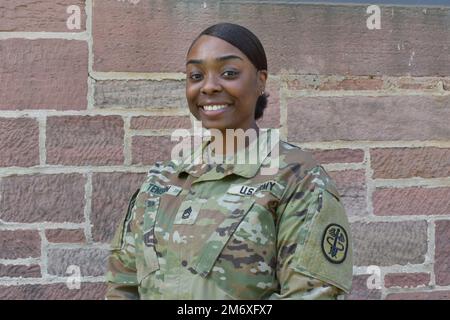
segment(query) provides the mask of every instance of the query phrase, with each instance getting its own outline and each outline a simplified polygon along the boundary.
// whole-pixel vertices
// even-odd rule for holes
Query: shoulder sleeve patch
[[[349,293],[351,288],[353,265],[352,247],[349,223],[343,206],[334,193],[323,188],[317,195],[317,199],[313,205],[315,206],[311,219],[302,226],[300,232],[303,236],[298,241],[294,260],[291,266],[297,271],[304,274],[329,283]]]

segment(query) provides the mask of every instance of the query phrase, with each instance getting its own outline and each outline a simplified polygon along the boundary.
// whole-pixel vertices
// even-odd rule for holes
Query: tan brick
[[[377,188],[373,194],[373,200],[374,214],[382,216],[393,215],[443,215],[450,214],[450,188],[444,187],[435,187],[431,188],[419,187],[409,187],[405,188]]]
[[[0,299],[5,300],[81,300],[104,300],[106,292],[107,284],[102,282],[92,283],[85,282],[80,284],[80,289],[69,289],[66,283],[49,284],[37,285],[39,284],[30,285],[8,286],[0,286]]]
[[[6,265],[0,264],[0,277],[11,277],[34,278],[40,278],[41,276],[41,270],[39,265]]]
[[[11,119],[5,118],[0,120],[0,167],[16,166],[21,167],[28,167],[40,164],[39,163],[39,132],[38,123],[33,119],[25,118]]]
[[[386,300],[449,300],[450,298],[450,291],[444,291],[446,290],[442,291],[422,292],[393,293],[386,296]]]
[[[171,155],[171,151],[173,147],[179,143],[178,141],[171,141],[169,136],[132,136],[132,164],[140,164],[149,165],[154,163],[157,161],[162,161],[170,159]]]
[[[371,163],[374,173],[372,177],[390,179],[415,177],[432,178],[450,176],[450,149],[446,148],[425,147],[423,148],[377,148],[370,151]]]
[[[440,86],[439,82],[443,79],[435,78],[429,78],[417,77],[413,78],[409,77],[397,77],[393,78],[389,78],[385,80],[384,87],[386,89],[394,89],[417,90],[437,90]]]
[[[92,235],[95,242],[100,242],[109,243],[112,239],[115,230],[121,218],[125,216],[129,201],[134,192],[140,188],[146,177],[146,173],[94,173],[92,179],[92,213],[90,218],[92,226]]]
[[[328,150],[310,149],[309,151],[313,153],[313,155],[318,162],[322,164],[337,163],[359,163],[364,161],[364,151],[360,149],[342,149]]]
[[[136,117],[131,118],[130,128],[139,130],[140,129],[176,129],[181,128],[188,129],[192,127],[191,122],[189,116],[140,116]]]
[[[32,223],[48,221],[49,222],[69,222],[80,223],[84,221],[84,190],[85,178],[80,174],[44,174],[40,175],[11,176],[0,179],[0,206],[2,209],[0,212],[0,219],[6,222],[21,222]]]
[[[0,251],[0,259],[9,259],[30,258],[35,258],[40,257],[41,251],[40,245],[41,241],[39,235],[37,231],[25,230],[0,230],[0,247],[2,248]]]
[[[128,80],[126,81],[112,80],[106,81],[97,81],[95,85],[95,106],[101,108],[179,108],[184,109],[188,108],[187,102],[185,96],[185,81],[167,80],[158,81],[146,80]]]
[[[371,223],[360,222],[352,223],[351,227],[354,246],[354,265],[359,266],[368,266],[372,265],[381,266],[388,266],[396,264],[403,265],[424,263],[427,250],[427,225],[426,221],[403,221],[401,222],[369,222]]]
[[[364,170],[346,170],[342,171],[329,171],[330,176],[334,179],[338,188],[340,195],[348,216],[362,216],[367,215],[366,202],[366,190],[365,175]]]
[[[0,5],[0,31],[17,32],[21,31],[48,32],[81,32],[85,30],[86,23],[85,4],[85,0],[61,0],[57,1],[51,0],[17,0],[15,1],[3,1]],[[66,24],[67,20],[71,15],[66,10],[70,5],[75,5],[79,7],[80,11],[80,29],[68,29]]]
[[[296,76],[287,80],[287,88],[290,90],[318,90],[322,91],[333,90],[380,90],[383,86],[383,80],[379,77],[357,77],[335,76],[304,75],[300,76]]]
[[[68,229],[49,229],[45,231],[45,235],[47,239],[48,242],[57,243],[82,243],[86,242],[84,231],[83,229],[76,229],[72,230]]]
[[[0,88],[0,110],[46,109],[65,110],[83,110],[87,108],[88,46],[86,41],[55,39],[41,39],[37,40],[17,39],[0,40],[0,77],[2,84]]]
[[[450,225],[450,221],[446,220],[444,221],[436,221],[435,230],[435,255],[434,268],[436,283],[438,285],[445,286],[450,285]]]
[[[122,118],[118,116],[62,116],[60,117],[51,117],[47,119],[47,136],[46,140],[47,154],[47,163],[52,164],[75,165],[116,165],[123,164],[124,159],[123,148],[123,143],[124,131]]]
[[[335,5],[331,6],[297,3],[264,3],[209,2],[205,9],[198,3],[185,2],[143,1],[133,7],[126,1],[96,1],[94,8],[93,34],[94,38],[94,69],[100,71],[161,72],[179,72],[185,70],[185,57],[192,40],[205,28],[219,21],[231,21],[245,26],[258,36],[265,48],[268,58],[268,68],[271,73],[287,72],[293,74],[400,75],[424,76],[429,75],[441,76],[450,74],[450,56],[445,54],[449,44],[447,29],[447,14],[450,9],[428,8],[424,13],[423,8],[409,7],[381,7],[383,29],[393,32],[375,32],[366,27],[366,5]],[[146,41],[142,41],[141,37],[129,35],[146,35]]]
[[[352,287],[350,294],[346,295],[345,298],[347,300],[377,300],[381,299],[381,289],[369,289],[367,285],[367,281],[370,275],[356,275],[358,276],[353,276]]]
[[[394,287],[399,287],[403,288],[412,287],[425,286],[429,284],[430,280],[430,273],[392,273],[390,274],[386,274],[384,278],[385,287],[389,288]]]
[[[106,262],[110,252],[106,249],[76,248],[65,249],[55,248],[49,248],[47,253],[48,259],[47,266],[47,270],[49,274],[63,277],[67,276],[70,271],[68,271],[69,266],[78,266],[82,277],[87,276],[104,276],[106,273]]]
[[[355,96],[353,97],[303,97],[287,99],[287,109],[288,140],[296,142],[345,140],[380,140],[384,141],[401,140],[447,140],[450,136],[450,127],[447,120],[450,116],[450,108],[446,108],[450,103],[450,96],[404,96],[370,97]]]

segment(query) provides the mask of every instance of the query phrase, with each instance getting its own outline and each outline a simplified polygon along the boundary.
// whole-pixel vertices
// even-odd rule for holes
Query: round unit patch
[[[347,254],[348,244],[348,237],[346,232],[344,228],[337,224],[329,224],[325,229],[322,239],[322,250],[326,258],[331,262],[337,264],[342,263],[345,259]]]

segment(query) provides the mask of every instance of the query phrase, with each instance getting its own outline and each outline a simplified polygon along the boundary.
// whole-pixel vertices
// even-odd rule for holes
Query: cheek
[[[186,88],[186,99],[188,103],[189,108],[191,111],[195,111],[197,109],[196,106],[195,102],[196,96],[196,90],[191,86]]]

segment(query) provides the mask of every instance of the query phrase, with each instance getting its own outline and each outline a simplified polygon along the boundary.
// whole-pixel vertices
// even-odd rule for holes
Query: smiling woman
[[[261,130],[256,123],[267,105],[265,86],[268,75],[265,52],[260,42],[254,34],[244,27],[229,23],[222,23],[210,27],[197,36],[188,51],[186,62],[186,96],[191,113],[207,129],[211,130],[211,138],[190,154],[196,159],[208,158],[207,151],[215,140],[223,141],[223,153],[239,160],[242,154],[257,154],[256,161],[227,163],[189,161],[189,157],[158,162],[150,169],[146,180],[131,198],[127,212],[114,237],[107,276],[108,284],[107,299],[333,299],[342,293],[350,291],[352,275],[352,241],[347,217],[334,183],[321,165],[317,164],[310,154],[293,145],[279,139],[275,129]],[[229,137],[228,130],[240,133],[254,132],[251,139],[239,149],[234,142],[240,134]],[[268,172],[274,158],[277,164],[276,170]]]

